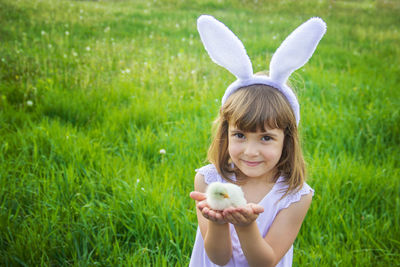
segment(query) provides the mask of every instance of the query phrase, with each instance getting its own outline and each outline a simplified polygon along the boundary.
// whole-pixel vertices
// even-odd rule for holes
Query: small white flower
[[[121,73],[124,74],[125,74],[125,70],[121,70]]]
[[[83,13],[83,11],[84,10],[80,9],[80,13]]]
[[[125,71],[125,72],[129,74],[131,71],[131,70],[127,68]]]
[[[145,190],[142,186],[141,189],[142,191],[146,191]]]
[[[178,23],[174,26],[177,28],[181,27],[180,26]]]
[[[108,25],[104,30],[105,33],[110,31],[110,27]]]
[[[73,51],[72,54],[75,58],[76,57],[78,56],[77,52]]]
[[[50,48],[52,48],[52,45],[50,44],[48,44],[48,48],[52,49]]]
[[[67,55],[65,54],[62,56],[65,58],[67,58]]]
[[[66,35],[68,36],[70,34],[69,31],[66,31],[65,34]]]
[[[33,101],[29,100],[26,102],[27,106],[33,106]]]
[[[195,74],[196,72],[197,71],[193,70],[192,69],[191,74]]]
[[[140,179],[138,179],[137,178],[136,183],[139,183],[140,181]]]
[[[90,51],[91,49],[88,45],[86,48],[86,51]]]
[[[162,154],[166,154],[166,150],[164,149],[160,149],[159,153]]]
[[[273,39],[274,40],[278,37],[275,35],[272,37]]]
[[[46,34],[46,32],[42,30],[41,33],[42,36]]]

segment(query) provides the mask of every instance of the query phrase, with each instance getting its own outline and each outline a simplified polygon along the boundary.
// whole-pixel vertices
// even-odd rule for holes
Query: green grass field
[[[396,1],[293,1],[234,0],[206,1],[100,1],[0,0],[0,266],[187,266],[197,227],[194,203],[188,196],[193,187],[194,170],[204,164],[211,134],[211,124],[216,115],[224,89],[235,79],[230,73],[211,62],[201,43],[196,30],[196,18],[201,14],[210,14],[221,20],[237,34],[246,47],[255,71],[267,70],[273,52],[290,32],[309,17],[320,16],[327,22],[328,30],[310,62],[291,77],[301,104],[301,129],[302,143],[308,167],[308,182],[316,191],[312,205],[295,244],[294,266],[400,266],[400,3]]]

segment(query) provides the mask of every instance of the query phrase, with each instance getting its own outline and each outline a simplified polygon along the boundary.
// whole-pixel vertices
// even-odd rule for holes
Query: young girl
[[[309,208],[314,191],[305,182],[305,171],[304,162],[298,138],[297,126],[300,119],[299,106],[296,97],[285,82],[293,71],[301,67],[308,61],[326,30],[326,25],[320,18],[314,18],[301,25],[284,41],[272,58],[270,65],[270,77],[263,75],[253,75],[250,61],[240,40],[224,25],[210,16],[201,16],[198,20],[198,29],[204,45],[213,61],[231,71],[238,79],[228,87],[222,100],[222,106],[216,121],[217,129],[208,153],[210,164],[198,169],[195,178],[195,191],[189,195],[197,202],[198,229],[190,263],[191,266],[291,266],[293,255],[293,243]],[[208,206],[205,191],[211,182],[234,183],[240,185],[248,204],[244,207],[228,208],[222,211],[213,210]]]

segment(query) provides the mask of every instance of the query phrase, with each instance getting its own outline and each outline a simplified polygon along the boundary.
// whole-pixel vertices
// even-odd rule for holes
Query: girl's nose
[[[250,157],[254,156],[258,156],[259,154],[259,152],[258,145],[252,142],[249,142],[246,146],[244,152],[245,155]]]

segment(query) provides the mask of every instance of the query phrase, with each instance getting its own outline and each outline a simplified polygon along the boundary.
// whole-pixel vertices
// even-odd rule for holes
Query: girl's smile
[[[258,161],[254,162],[255,161],[250,161],[242,160],[244,163],[251,167],[253,167],[257,166],[262,163],[262,161]]]
[[[229,139],[228,149],[231,160],[242,173],[249,178],[260,178],[268,180],[272,179],[276,172],[276,166],[281,156],[282,152],[284,137],[284,132],[280,129],[269,129],[265,132],[259,130],[256,132],[246,132],[241,130],[230,124],[228,129],[229,133]]]

